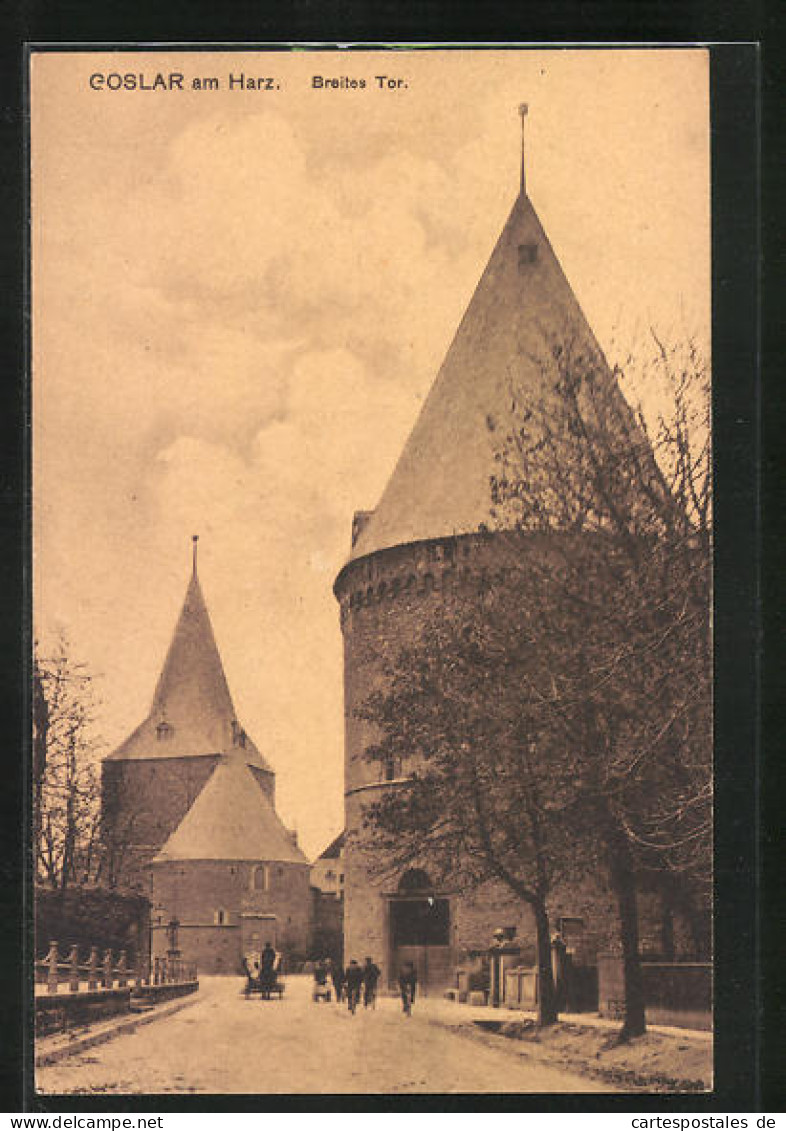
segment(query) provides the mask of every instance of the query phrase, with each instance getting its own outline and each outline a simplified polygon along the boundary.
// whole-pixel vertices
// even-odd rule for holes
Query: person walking
[[[412,1005],[415,998],[417,982],[417,975],[413,962],[408,962],[403,965],[399,975],[399,984],[402,1002],[403,1011],[407,1016],[411,1016]]]
[[[412,1006],[416,995],[417,979],[417,974],[414,964],[410,961],[403,964],[399,974],[399,985],[403,1011],[407,1016],[411,1016]]]
[[[360,997],[361,990],[363,982],[363,970],[355,959],[351,959],[345,975],[345,981],[348,1009],[353,1014],[355,1013]]]
[[[269,941],[267,941],[261,956],[259,980],[263,998],[269,999],[273,988],[276,982],[276,971],[278,964],[278,956],[276,952]]]
[[[315,1002],[322,1001],[330,1001],[331,992],[328,986],[328,976],[329,972],[327,963],[320,958],[315,964],[313,975],[314,979],[313,994],[313,999]]]
[[[337,1004],[342,1001],[344,994],[344,972],[342,966],[339,962],[331,963],[330,974],[333,984]]]
[[[364,1008],[375,1008],[377,986],[381,971],[377,965],[373,962],[370,956],[367,956],[362,970],[363,990],[363,1000]]]

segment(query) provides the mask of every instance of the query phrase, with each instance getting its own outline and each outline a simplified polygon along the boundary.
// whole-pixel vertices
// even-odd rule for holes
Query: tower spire
[[[526,167],[525,160],[526,156],[525,145],[525,122],[528,112],[528,103],[523,103],[519,105],[519,112],[521,119],[521,174],[520,185],[522,194],[526,194]]]
[[[199,538],[199,535],[192,535],[192,555],[193,559],[192,568],[193,576],[196,576],[197,572],[197,546]]]

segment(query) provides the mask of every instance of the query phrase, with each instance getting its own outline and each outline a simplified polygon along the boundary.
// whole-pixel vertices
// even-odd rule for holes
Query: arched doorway
[[[404,873],[399,880],[396,892],[390,895],[388,907],[390,970],[391,984],[395,984],[403,964],[411,961],[416,968],[419,986],[424,990],[444,988],[453,982],[453,956],[451,944],[451,911],[450,900],[437,892],[429,876],[423,869],[415,868]]]

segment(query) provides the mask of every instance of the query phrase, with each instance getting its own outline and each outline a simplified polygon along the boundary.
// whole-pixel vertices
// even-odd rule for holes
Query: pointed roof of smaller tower
[[[152,710],[173,723],[200,716],[208,730],[213,723],[219,725],[236,717],[234,707],[213,632],[210,619],[196,571],[190,580],[182,608],[154,694]]]
[[[196,569],[196,543],[195,539],[193,569],[183,604],[154,694],[150,714],[119,748],[107,757],[111,760],[176,757],[227,753],[232,753],[258,768],[271,770],[253,743],[239,725]]]
[[[224,757],[217,766],[186,815],[155,858],[154,863],[182,860],[244,861],[308,863],[293,834],[286,829],[263,790],[259,787],[246,765],[234,758]]]

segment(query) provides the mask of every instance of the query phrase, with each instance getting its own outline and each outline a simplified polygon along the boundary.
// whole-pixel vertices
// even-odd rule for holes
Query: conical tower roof
[[[154,863],[182,860],[216,860],[308,863],[307,859],[281,821],[264,792],[260,790],[244,762],[231,758],[222,758],[186,815],[155,858]]]
[[[366,516],[354,540],[352,560],[391,546],[475,531],[491,522],[490,478],[497,470],[494,426],[511,426],[511,377],[519,395],[531,388],[533,398],[544,392],[541,364],[550,341],[567,337],[601,356],[597,344],[523,185],[414,427],[376,509]]]
[[[196,571],[190,579],[183,605],[154,695],[152,711],[166,717],[169,722],[193,717],[195,712],[203,714],[206,727],[235,718],[235,712],[207,609]]]
[[[195,561],[185,598],[156,688],[150,713],[145,720],[118,749],[108,756],[110,760],[165,758],[231,753],[251,765],[270,770],[260,753],[239,725],[197,573]]]

